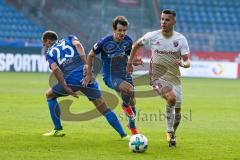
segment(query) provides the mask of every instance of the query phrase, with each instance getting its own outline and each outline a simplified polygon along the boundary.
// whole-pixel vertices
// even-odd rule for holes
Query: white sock
[[[174,128],[173,127],[175,119],[175,106],[171,106],[167,105],[166,108],[166,118],[167,128],[167,132],[174,132]]]

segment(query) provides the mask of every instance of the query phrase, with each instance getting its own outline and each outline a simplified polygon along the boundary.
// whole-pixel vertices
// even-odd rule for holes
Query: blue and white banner
[[[45,59],[45,56],[38,54],[22,54],[4,53],[0,53],[0,71],[6,71],[25,72],[47,72],[49,71],[48,64]]]

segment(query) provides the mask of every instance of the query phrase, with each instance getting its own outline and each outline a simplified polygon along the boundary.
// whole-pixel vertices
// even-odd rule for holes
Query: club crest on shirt
[[[173,41],[174,48],[175,46],[176,48],[179,44],[178,41]]]

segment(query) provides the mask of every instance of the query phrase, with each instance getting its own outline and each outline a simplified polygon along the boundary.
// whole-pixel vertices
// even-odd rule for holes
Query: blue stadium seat
[[[31,21],[31,20],[26,17],[20,12],[19,12],[7,4],[5,1],[1,0],[0,1],[0,39],[8,38],[15,39],[26,39],[24,40],[33,39],[39,40],[42,32],[43,32],[43,28],[38,26]]]
[[[189,34],[201,34],[205,35],[214,42],[214,46],[213,50],[218,51],[222,51],[231,52],[229,51],[240,52],[240,31],[239,33],[240,25],[240,9],[239,11],[240,4],[239,0],[204,0],[186,0],[182,1],[176,0],[161,0],[160,6],[160,10],[168,8],[177,10],[177,15],[178,21],[176,29],[177,31]],[[190,40],[189,41],[190,46],[197,50],[208,50],[210,46],[210,41],[206,39],[198,38],[192,38],[191,39],[189,35]]]

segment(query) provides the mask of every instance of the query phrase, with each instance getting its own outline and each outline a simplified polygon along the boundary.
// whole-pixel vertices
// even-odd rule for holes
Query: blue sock
[[[56,98],[55,99],[51,99],[47,100],[49,108],[51,118],[54,125],[54,129],[57,130],[62,130],[62,127],[60,117],[60,109],[57,101]]]
[[[132,108],[131,106],[133,113],[134,111],[134,113],[136,117],[136,109],[134,105]]]
[[[133,120],[129,119],[129,127],[132,128],[136,128],[135,120]],[[132,108],[131,106],[133,113],[134,111],[135,117],[136,115],[136,109],[134,105]]]
[[[108,110],[104,115],[108,122],[120,135],[122,137],[126,136],[126,134],[123,129],[117,117],[114,112],[113,112],[110,110]]]

